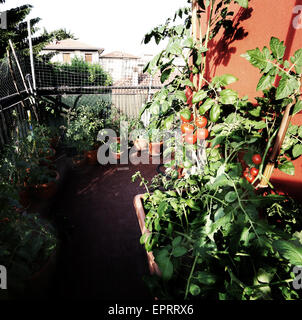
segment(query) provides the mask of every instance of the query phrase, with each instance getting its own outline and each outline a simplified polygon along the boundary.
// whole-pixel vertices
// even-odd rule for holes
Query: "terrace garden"
[[[34,96],[37,103],[26,108],[27,116],[22,119],[14,113],[8,127],[10,141],[1,145],[0,170],[0,264],[7,268],[8,290],[0,290],[0,298],[94,298],[106,300],[131,299],[158,300],[301,300],[302,246],[302,207],[298,192],[288,192],[290,182],[275,184],[272,178],[277,169],[290,178],[299,175],[300,168],[296,164],[302,154],[302,126],[291,121],[302,112],[301,92],[302,49],[296,50],[287,58],[285,42],[272,34],[266,46],[251,48],[240,56],[260,72],[257,87],[259,96],[249,97],[240,94],[231,86],[240,82],[235,71],[206,77],[213,41],[222,34],[229,39],[239,30],[232,19],[235,10],[246,13],[249,8],[248,0],[184,1],[187,6],[145,36],[144,42],[167,40],[167,46],[145,66],[145,71],[153,75],[160,73],[162,87],[144,105],[137,117],[129,117],[106,100],[71,108],[63,115],[59,107],[38,95]],[[147,112],[150,116],[148,122],[141,121]],[[108,86],[113,85],[108,75]]]

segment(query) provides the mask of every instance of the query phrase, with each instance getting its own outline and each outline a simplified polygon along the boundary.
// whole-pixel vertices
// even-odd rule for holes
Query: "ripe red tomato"
[[[194,133],[188,133],[190,134],[186,134],[185,137],[185,142],[189,144],[195,144],[197,142],[197,138],[196,133],[192,134]]]
[[[249,177],[249,172],[248,168],[245,169],[248,169],[244,171],[243,175],[247,180],[248,175]]]
[[[197,131],[197,137],[199,140],[203,140],[207,139],[207,138],[209,134],[208,129],[204,128],[198,128]]]
[[[246,178],[249,183],[251,183],[255,180],[255,176],[253,176],[248,174],[248,176]]]
[[[261,155],[259,154],[254,154],[252,158],[253,163],[257,165],[261,164],[262,160]]]
[[[251,168],[250,172],[252,176],[256,177],[258,175],[259,171],[260,170],[254,167],[252,168]]]
[[[197,117],[195,121],[195,125],[200,128],[202,128],[206,126],[207,124],[207,118],[203,116],[199,116],[201,117]]]
[[[193,133],[194,129],[194,126],[191,124],[187,123],[183,123],[181,126],[181,132],[185,134],[188,134]]]

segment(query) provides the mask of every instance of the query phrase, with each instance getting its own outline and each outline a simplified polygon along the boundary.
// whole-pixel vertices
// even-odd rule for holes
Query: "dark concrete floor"
[[[65,235],[61,242],[51,296],[54,298],[67,299],[134,300],[151,299],[146,287],[142,280],[143,275],[148,273],[148,269],[145,250],[139,242],[140,231],[133,203],[133,199],[136,194],[145,192],[143,188],[139,186],[139,182],[131,183],[131,177],[138,169],[147,179],[151,179],[156,173],[156,165],[130,165],[110,165],[106,166],[96,165],[87,165],[81,169],[69,172],[56,198],[51,210],[61,222],[65,221]]]

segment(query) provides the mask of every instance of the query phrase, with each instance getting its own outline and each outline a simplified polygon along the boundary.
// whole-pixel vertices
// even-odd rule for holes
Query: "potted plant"
[[[53,168],[44,167],[36,166],[32,166],[30,171],[30,175],[28,179],[28,184],[31,189],[33,194],[36,198],[46,200],[52,198],[55,194],[57,190],[58,184],[60,177],[59,172]]]
[[[97,151],[99,144],[97,141],[97,137],[98,133],[104,126],[104,122],[105,120],[101,118],[101,113],[104,107],[97,104],[93,106],[79,106],[76,111],[70,112],[67,123],[66,134],[67,140],[69,144],[75,146],[78,151],[82,152],[83,147],[85,146],[84,156],[89,164],[97,164]],[[74,159],[78,163],[82,161],[78,159]]]
[[[129,126],[130,134],[130,140],[133,141],[134,147],[135,147],[137,151],[141,151],[148,150],[149,140],[148,133],[144,126],[143,122],[138,118],[132,121]]]
[[[162,151],[161,150],[163,143],[162,138],[162,134],[159,129],[156,129],[152,126],[151,125],[148,129],[149,141],[149,151],[150,155],[156,157],[160,156]]]
[[[3,298],[24,298],[30,296],[30,288],[33,280],[42,272],[47,272],[48,285],[52,281],[51,277],[54,270],[48,268],[49,261],[55,254],[57,246],[57,237],[55,228],[50,223],[43,220],[35,214],[25,214],[21,215],[11,206],[4,208],[2,202],[0,202],[0,244],[3,254],[1,256],[1,264],[7,268],[7,272],[9,276],[9,285],[7,290],[0,290],[0,300]]]

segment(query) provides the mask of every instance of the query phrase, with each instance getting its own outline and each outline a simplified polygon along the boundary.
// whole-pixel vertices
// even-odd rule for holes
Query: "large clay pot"
[[[161,147],[163,143],[164,142],[152,142],[150,143],[149,144],[149,152],[151,156],[160,156],[161,154]]]

